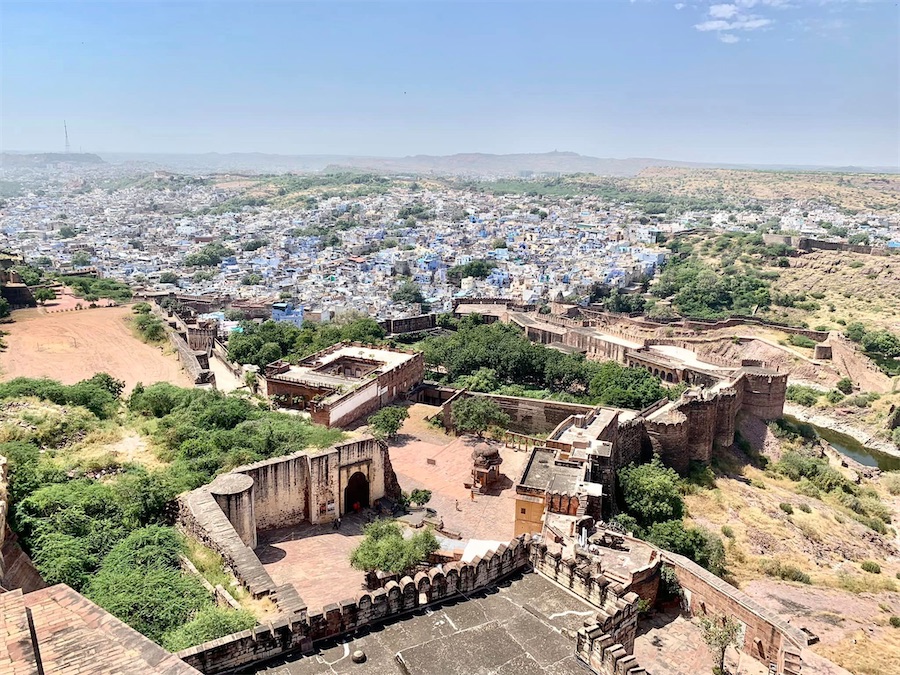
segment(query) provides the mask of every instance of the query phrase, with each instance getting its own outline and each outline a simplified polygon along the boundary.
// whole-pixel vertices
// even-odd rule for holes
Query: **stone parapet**
[[[348,599],[327,605],[319,611],[305,615],[283,616],[272,622],[214,640],[179,652],[176,656],[207,675],[239,670],[257,662],[283,655],[292,651],[310,651],[314,643],[399,617],[428,605],[455,598],[493,584],[528,567],[531,555],[531,537],[524,535],[468,563],[454,562],[390,582],[384,588],[359,594],[356,599]]]

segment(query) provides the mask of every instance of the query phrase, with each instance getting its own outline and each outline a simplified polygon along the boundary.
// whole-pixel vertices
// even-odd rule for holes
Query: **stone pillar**
[[[226,516],[245,545],[254,550],[257,545],[257,535],[254,502],[254,481],[249,475],[238,473],[222,474],[210,484],[209,489],[211,494]]]

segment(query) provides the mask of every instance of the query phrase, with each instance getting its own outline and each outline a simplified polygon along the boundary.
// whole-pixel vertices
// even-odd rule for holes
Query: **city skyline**
[[[129,3],[4,3],[2,10],[2,121],[0,144],[4,150],[47,152],[64,150],[63,121],[67,121],[72,149],[86,152],[327,154],[394,157],[478,152],[495,154],[570,151],[594,157],[646,157],[704,163],[888,166],[899,165],[897,9],[893,3],[842,1],[796,4],[782,0],[736,0],[732,2],[475,3]]]

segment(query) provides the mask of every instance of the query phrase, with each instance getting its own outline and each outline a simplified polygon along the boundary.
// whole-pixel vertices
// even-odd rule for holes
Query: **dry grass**
[[[276,605],[268,598],[254,599],[250,594],[224,567],[222,556],[192,538],[187,537],[187,556],[206,580],[214,586],[221,585],[232,595],[243,608],[249,610],[260,622],[272,617],[278,613]]]
[[[876,617],[876,622],[881,626],[872,633],[861,630],[837,644],[820,646],[814,651],[828,658],[836,664],[849,670],[857,675],[895,675],[900,672],[900,629],[891,628],[884,617]]]

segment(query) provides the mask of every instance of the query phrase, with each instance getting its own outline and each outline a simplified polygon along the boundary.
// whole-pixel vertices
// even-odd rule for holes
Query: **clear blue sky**
[[[75,150],[153,152],[244,152],[389,155],[568,150],[603,157],[652,157],[698,161],[823,164],[898,165],[899,142],[898,3],[879,0],[742,0],[720,1],[619,0],[523,2],[221,2],[183,3],[118,0],[106,3],[1,0],[0,7],[1,106],[0,148],[11,150],[62,151],[64,118]]]

